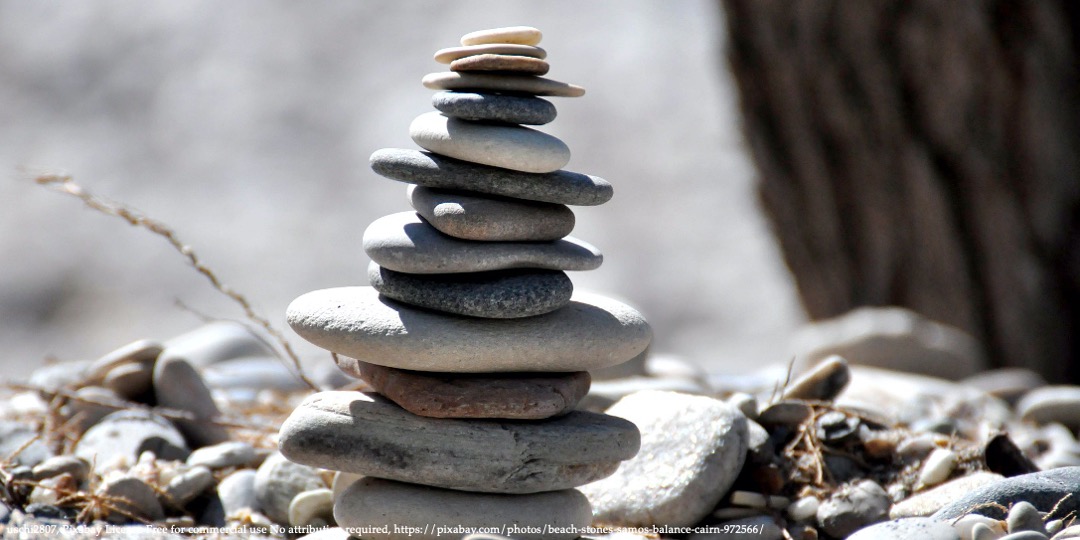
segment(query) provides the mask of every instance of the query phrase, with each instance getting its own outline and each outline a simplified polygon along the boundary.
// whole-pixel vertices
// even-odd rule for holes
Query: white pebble
[[[955,468],[958,462],[958,455],[950,450],[938,448],[934,450],[926,459],[921,470],[919,480],[919,484],[924,487],[934,486],[943,482],[949,477]]]
[[[788,515],[793,521],[800,522],[806,522],[816,518],[817,511],[820,505],[820,501],[816,498],[811,496],[806,496],[797,500],[787,507],[786,511]]]
[[[974,540],[974,529],[980,524],[986,527],[996,534],[995,538],[1005,534],[1005,527],[1003,522],[978,514],[969,514],[962,517],[953,524],[953,527],[960,536],[961,540]]]
[[[293,526],[312,526],[319,527],[327,525],[332,521],[333,494],[331,490],[323,488],[301,492],[294,497],[289,506],[289,523]]]
[[[747,491],[733,491],[730,496],[731,505],[754,508],[767,508],[768,500],[764,494]]]

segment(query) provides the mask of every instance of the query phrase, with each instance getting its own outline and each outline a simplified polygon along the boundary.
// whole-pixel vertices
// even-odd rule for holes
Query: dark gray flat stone
[[[400,149],[381,149],[373,153],[370,159],[370,166],[377,173],[390,179],[428,187],[467,190],[521,199],[571,205],[590,206],[606,203],[613,196],[612,185],[602,178],[562,170],[549,173],[529,173],[476,164],[421,151]]]
[[[542,125],[553,121],[557,115],[556,107],[549,101],[536,97],[531,97],[445,91],[434,94],[431,102],[434,107],[448,116],[469,120],[491,121],[533,125]]]
[[[544,270],[506,270],[487,272],[456,274],[408,274],[383,268],[371,262],[368,273],[370,284],[384,296],[412,305],[454,314],[487,318],[515,318],[539,315],[553,311],[569,303],[573,290],[573,284],[565,272]]]
[[[1075,496],[1080,490],[1080,467],[1065,467],[1044,471],[1007,478],[971,491],[965,496],[945,506],[935,513],[932,517],[939,520],[949,520],[971,513],[976,513],[1002,520],[1006,514],[990,503],[1007,507],[1013,503],[1024,501],[1031,503],[1040,511],[1047,512],[1054,508],[1065,496],[1070,495],[1060,505],[1051,519],[1063,517],[1071,512],[1080,511],[1080,497]]]

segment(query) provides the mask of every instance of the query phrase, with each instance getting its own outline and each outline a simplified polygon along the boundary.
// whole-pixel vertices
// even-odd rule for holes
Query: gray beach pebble
[[[422,371],[455,372],[557,372],[583,371],[614,365],[632,358],[645,349],[651,340],[651,330],[644,318],[634,309],[613,299],[577,291],[570,304],[551,313],[519,319],[482,319],[432,312],[383,298],[372,287],[344,287],[309,292],[294,300],[287,309],[287,322],[301,337],[318,346],[345,356],[389,367]]]
[[[439,419],[416,416],[378,395],[355,392],[333,391],[314,394],[303,401],[282,425],[279,445],[282,453],[293,461],[336,470],[444,488],[493,493],[531,493],[564,489],[600,479],[614,472],[619,462],[635,455],[640,441],[638,431],[633,424],[623,419],[579,411],[540,423],[524,421]]]
[[[372,261],[368,270],[369,283],[381,294],[404,303],[453,314],[486,318],[518,318],[545,314],[567,305],[573,293],[573,283],[563,271],[532,269],[518,269],[473,273],[445,274],[409,274],[382,268]]]
[[[441,233],[414,212],[403,212],[382,217],[370,224],[363,234],[363,247],[366,254],[382,267],[401,272],[427,274],[474,272],[518,268],[585,271],[599,268],[603,259],[602,254],[594,247],[580,240],[570,237],[548,242],[481,242],[458,239]]]
[[[557,115],[556,107],[549,101],[536,97],[443,91],[432,96],[432,106],[448,116],[469,120],[491,121],[531,125],[542,125],[553,121]]]
[[[527,173],[482,165],[421,151],[391,148],[378,150],[370,156],[370,166],[376,173],[390,179],[418,185],[437,188],[467,190],[514,198],[570,205],[590,206],[602,204],[610,200],[613,194],[612,185],[604,179],[575,172],[563,171],[541,174]]]
[[[526,200],[501,198],[472,193],[436,189],[410,185],[407,193],[411,206],[431,225],[444,234],[460,239],[480,241],[553,241],[569,235],[575,224],[575,216],[567,206]]]

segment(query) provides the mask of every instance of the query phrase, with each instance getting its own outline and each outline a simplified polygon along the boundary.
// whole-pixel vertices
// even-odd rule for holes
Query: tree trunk
[[[729,59],[740,93],[746,138],[760,174],[760,194],[811,319],[831,317],[862,305],[900,305],[966,330],[982,341],[993,365],[1029,367],[1055,381],[1080,380],[1080,114],[1078,67],[1080,8],[1069,0],[1023,1],[929,0],[725,0]]]

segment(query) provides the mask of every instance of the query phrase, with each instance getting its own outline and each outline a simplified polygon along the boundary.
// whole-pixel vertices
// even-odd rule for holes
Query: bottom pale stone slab
[[[374,478],[363,478],[353,484],[337,497],[334,507],[335,518],[342,529],[366,540],[393,540],[458,539],[472,532],[485,532],[506,535],[519,540],[546,539],[557,540],[578,538],[580,530],[591,523],[591,508],[585,496],[577,490],[566,490],[523,495],[499,495],[449,490]]]

